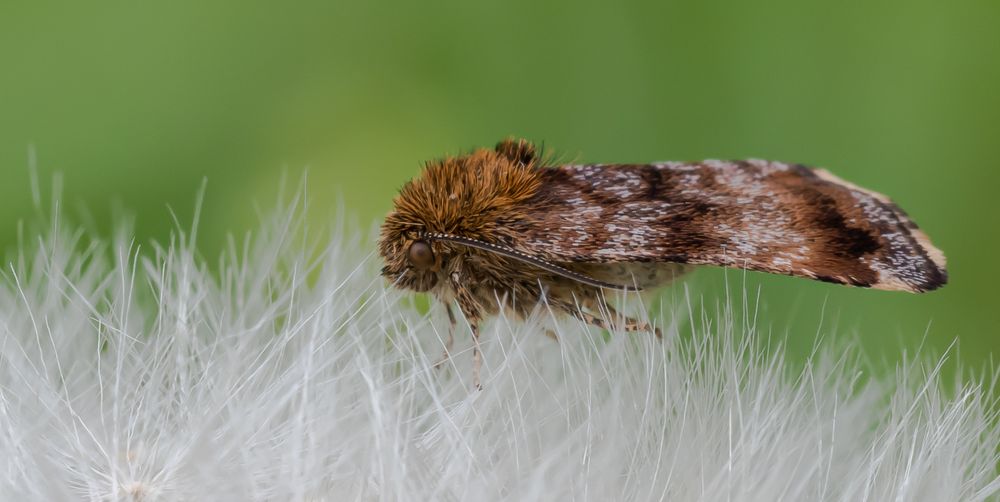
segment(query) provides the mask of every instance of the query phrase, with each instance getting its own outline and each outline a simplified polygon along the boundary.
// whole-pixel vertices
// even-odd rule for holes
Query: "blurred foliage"
[[[922,341],[939,353],[958,337],[963,360],[980,364],[1000,347],[1000,312],[995,275],[1000,211],[995,201],[1000,174],[995,164],[1000,143],[1000,4],[994,1],[774,2],[315,2],[32,2],[13,0],[0,3],[0,245],[7,250],[16,242],[17,222],[32,215],[27,153],[33,144],[43,181],[61,171],[65,188],[63,200],[72,218],[108,234],[116,204],[134,214],[140,242],[167,238],[173,225],[167,206],[188,222],[202,178],[209,179],[200,241],[206,257],[218,253],[228,233],[253,227],[255,199],[268,208],[283,172],[293,181],[308,166],[310,194],[320,220],[342,205],[366,226],[386,213],[397,188],[417,172],[422,160],[488,145],[512,133],[543,143],[567,159],[605,162],[760,157],[825,166],[846,179],[893,196],[948,254],[951,285],[922,296],[861,290],[753,274],[744,279],[752,291],[761,286],[764,317],[790,339],[793,353],[808,353],[814,332],[859,333],[873,354],[893,361],[901,346],[913,351]],[[715,299],[723,273],[708,269],[693,276],[699,293]],[[742,273],[728,276],[742,285]]]

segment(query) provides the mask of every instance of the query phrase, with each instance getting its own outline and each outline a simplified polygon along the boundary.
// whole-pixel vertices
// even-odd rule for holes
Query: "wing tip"
[[[920,280],[905,280],[894,274],[880,274],[888,277],[880,277],[879,281],[870,286],[874,289],[901,291],[906,291],[916,293],[928,292],[944,286],[948,281],[948,276],[946,268],[946,258],[943,252],[932,244],[927,234],[914,225],[904,213],[885,195],[859,186],[845,180],[822,168],[814,168],[813,172],[821,179],[867,195],[881,202],[890,206],[907,228],[915,243],[931,263],[922,272]]]
[[[869,288],[886,291],[899,291],[913,293],[924,293],[936,290],[946,285],[948,281],[947,274],[942,274],[937,278],[915,283],[902,281],[896,278],[880,281],[870,286]]]
[[[918,228],[911,229],[911,234],[916,242],[923,250],[928,257],[940,271],[944,272],[946,268],[946,258],[943,252],[938,248],[932,244],[928,236],[923,231]]]
[[[913,293],[923,293],[932,291],[940,288],[947,284],[949,279],[946,269],[940,267],[934,266],[921,270],[920,278],[907,278],[901,277],[892,272],[881,272],[879,280],[870,286],[873,289],[892,291],[903,291]]]

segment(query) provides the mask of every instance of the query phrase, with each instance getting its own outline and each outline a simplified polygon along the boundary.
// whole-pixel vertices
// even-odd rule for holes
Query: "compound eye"
[[[408,253],[409,262],[415,267],[421,269],[427,268],[433,264],[434,260],[434,254],[429,244],[423,241],[415,241],[410,247]]]

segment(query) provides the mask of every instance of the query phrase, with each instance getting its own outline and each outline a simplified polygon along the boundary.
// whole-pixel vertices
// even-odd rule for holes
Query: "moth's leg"
[[[544,332],[545,336],[546,336],[551,339],[557,343],[559,342],[558,336],[557,335],[554,330],[550,329],[546,329]]]
[[[470,325],[474,341],[473,358],[473,386],[478,390],[482,390],[482,386],[480,382],[480,375],[482,363],[482,358],[480,346],[480,339],[479,324],[482,319],[480,306],[472,292],[462,284],[459,274],[456,271],[451,277],[460,308]]]
[[[581,320],[590,325],[603,329],[610,330],[609,324],[603,319],[581,309],[574,305],[564,301],[559,300],[549,299],[548,301],[551,306],[564,313],[568,314]]]
[[[480,381],[480,377],[482,362],[482,358],[480,346],[480,334],[478,321],[470,323],[474,341],[473,364],[473,384],[474,388],[481,391],[483,388]]]
[[[640,321],[624,315],[620,313],[605,301],[601,300],[602,305],[601,308],[608,313],[609,317],[614,320],[616,326],[618,318],[622,320],[622,324],[621,329],[627,332],[637,332],[642,331],[655,334],[657,338],[662,339],[662,333],[660,328],[652,326],[648,322]]]
[[[556,332],[554,328],[544,328],[543,333],[545,336],[558,344],[559,342],[559,337]]]
[[[611,331],[616,327],[610,322],[565,302],[557,301],[552,301],[551,303],[565,312],[593,326]],[[647,331],[655,334],[658,338],[662,338],[662,334],[660,330],[649,325],[649,323],[641,322],[626,316],[623,316],[607,303],[602,301],[602,306],[611,318],[622,318],[623,322],[622,329],[627,332]],[[600,311],[592,301],[586,301],[586,305],[594,310]]]
[[[450,353],[453,346],[455,330],[457,329],[457,322],[450,304],[445,304],[445,307],[448,317],[450,323],[448,337],[445,346],[444,352],[442,356],[434,365],[435,369],[442,367],[444,363],[450,359]]]

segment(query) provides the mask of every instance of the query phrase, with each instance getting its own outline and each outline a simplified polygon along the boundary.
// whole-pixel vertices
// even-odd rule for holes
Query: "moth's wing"
[[[555,262],[575,264],[658,262],[727,266],[886,290],[927,291],[943,285],[947,279],[944,256],[895,204],[883,195],[857,187],[821,169],[766,161],[706,161],[698,163],[662,163],[646,165],[574,165],[540,169],[542,187],[529,202],[530,217],[520,223],[518,248]]]

